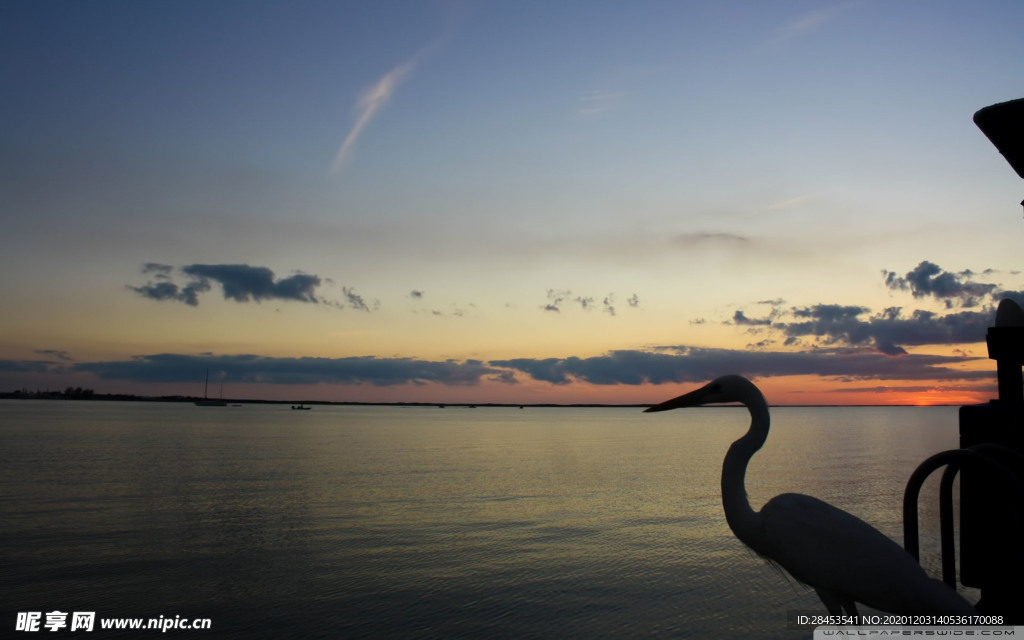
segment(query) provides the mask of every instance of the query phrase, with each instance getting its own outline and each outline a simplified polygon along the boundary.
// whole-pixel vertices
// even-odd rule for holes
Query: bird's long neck
[[[760,525],[759,514],[752,509],[749,503],[745,489],[745,475],[748,464],[753,455],[762,447],[768,435],[770,421],[767,405],[760,393],[756,391],[757,395],[744,402],[751,414],[751,424],[747,433],[730,446],[723,463],[721,483],[723,506],[728,524],[738,538],[756,551],[760,552],[755,541],[759,539],[757,532]]]

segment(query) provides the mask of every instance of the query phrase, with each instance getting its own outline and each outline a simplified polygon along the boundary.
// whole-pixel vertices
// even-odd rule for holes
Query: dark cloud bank
[[[378,358],[371,356],[336,358],[288,358],[253,355],[219,355],[155,354],[135,357],[125,361],[81,363],[75,365],[74,370],[92,373],[101,379],[146,382],[194,382],[207,368],[212,375],[225,378],[237,383],[258,383],[287,385],[326,384],[369,384],[379,386],[432,383],[457,386],[476,385],[484,378],[503,378],[508,373],[477,361],[432,361],[409,358]]]
[[[578,380],[600,385],[625,384],[629,385],[698,382],[729,372],[740,372],[751,377],[817,375],[848,380],[887,379],[967,380],[992,378],[993,373],[962,371],[948,366],[966,361],[961,357],[924,355],[910,355],[894,358],[878,352],[841,349],[823,349],[801,352],[765,352],[680,346],[671,346],[652,351],[623,350],[588,358],[514,359],[488,362],[492,366],[508,368],[525,374],[534,379],[560,385]]]
[[[952,366],[968,359],[955,356],[921,355],[889,356],[872,350],[822,349],[804,352],[765,352],[666,345],[652,351],[622,350],[595,357],[493,360],[435,361],[406,358],[347,357],[343,358],[285,358],[254,355],[207,355],[159,354],[135,357],[126,361],[77,363],[69,369],[93,374],[103,380],[128,380],[138,382],[195,382],[206,369],[235,383],[294,384],[366,384],[378,386],[432,383],[455,386],[475,386],[485,380],[515,385],[517,375],[558,385],[579,381],[599,385],[630,385],[699,382],[724,373],[738,371],[752,377],[815,375],[847,380],[990,380],[994,373],[958,370]]]

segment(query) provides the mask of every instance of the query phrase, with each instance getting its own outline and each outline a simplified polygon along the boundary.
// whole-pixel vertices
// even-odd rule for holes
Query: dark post
[[[979,611],[1009,616],[1019,625],[1024,612],[1024,533],[1014,526],[1014,511],[1024,510],[1024,497],[1018,487],[1008,487],[977,466],[966,465],[961,471],[961,583],[981,589],[982,597],[977,606]],[[960,445],[964,448],[985,443],[1000,445],[1020,454],[1024,453],[1024,312],[1012,300],[1002,300],[997,311],[995,326],[989,329],[986,338],[990,358],[996,360],[999,398],[986,404],[960,407]],[[974,114],[974,121],[1020,177],[1024,178],[1024,98],[987,106]],[[1024,477],[1019,458],[1008,458],[1005,462],[1020,480]]]
[[[966,465],[961,469],[961,582],[965,585],[980,588],[983,595],[978,605],[979,611],[999,615],[1011,615],[1024,609],[1024,581],[1022,559],[1024,539],[1014,524],[1014,511],[1024,509],[1024,498],[1016,487],[1008,486],[983,468]],[[999,398],[986,404],[966,406],[960,408],[960,446],[964,448],[990,442],[1024,454],[1024,377],[1021,372],[1024,361],[1024,311],[1014,302],[1004,299],[999,306],[995,326],[988,330],[987,338],[989,357],[997,362]],[[1024,481],[1024,471],[1016,459],[1007,459],[1006,464]]]

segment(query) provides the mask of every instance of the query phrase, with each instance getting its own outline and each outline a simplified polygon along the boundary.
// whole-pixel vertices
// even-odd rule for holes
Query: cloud
[[[73,361],[73,359],[67,351],[51,349],[37,349],[32,352],[44,356],[49,356],[60,361]]]
[[[798,346],[810,339],[815,347],[872,347],[887,355],[902,355],[908,353],[905,347],[918,346],[971,344],[984,341],[988,327],[994,322],[996,296],[1015,297],[1020,293],[1001,291],[997,285],[974,282],[970,270],[956,274],[947,272],[931,262],[923,261],[904,277],[889,271],[882,272],[887,286],[893,290],[911,292],[915,298],[932,297],[946,301],[947,310],[962,306],[968,309],[943,314],[921,309],[906,310],[896,305],[876,313],[864,306],[821,303],[782,310],[783,300],[765,300],[757,303],[771,305],[771,312],[762,317],[751,316],[741,309],[723,324],[747,327],[750,331],[778,333],[786,346]]]
[[[209,282],[204,280],[195,280],[182,287],[172,282],[165,280],[161,280],[157,282],[150,282],[139,287],[128,285],[127,288],[147,298],[160,301],[170,300],[183,302],[191,306],[198,306],[198,294],[210,289]]]
[[[589,311],[596,307],[596,298],[592,296],[582,295],[573,296],[572,290],[548,289],[547,294],[548,302],[540,307],[543,311],[556,312],[561,312],[563,302],[570,300],[579,304],[582,310]],[[602,298],[601,304],[603,311],[612,316],[616,316],[615,293],[610,293]],[[626,300],[631,309],[639,307],[639,297],[635,293]]]
[[[582,309],[588,311],[592,309],[594,302],[594,298],[592,297],[577,296],[574,301],[580,304]]]
[[[349,158],[356,142],[363,131],[367,127],[379,110],[385,106],[397,88],[415,68],[420,55],[415,55],[409,60],[395,67],[382,76],[375,84],[364,91],[356,103],[356,120],[340,147],[330,169],[330,174],[335,175],[343,169]]]
[[[548,289],[547,296],[549,302],[541,307],[544,311],[555,312],[560,312],[560,306],[565,299],[570,297],[573,293],[569,290],[564,290]]]
[[[343,293],[349,305],[355,309],[367,312],[371,312],[371,304],[372,306],[372,310],[377,310],[380,305],[379,301],[374,300],[368,305],[362,296],[355,293],[354,289],[347,287],[343,287]]]
[[[766,326],[771,325],[772,321],[771,317],[761,318],[748,318],[742,310],[737,310],[734,314],[731,323],[742,326]]]
[[[119,361],[56,364],[50,361],[0,360],[0,373],[88,373],[100,379],[152,383],[199,383],[205,371],[236,384],[304,385],[323,384],[388,386],[434,384],[463,387],[476,386],[485,381],[516,385],[520,376],[560,386],[581,382],[597,385],[622,385],[698,383],[726,373],[738,373],[755,379],[778,376],[817,376],[845,383],[899,381],[952,381],[993,383],[995,372],[967,370],[957,366],[980,358],[914,354],[892,357],[870,349],[823,348],[797,352],[692,347],[687,345],[670,345],[641,350],[619,350],[593,357],[521,358],[483,362],[479,360],[429,360],[367,356],[333,358],[161,353],[137,356]]]
[[[676,235],[672,239],[673,244],[687,248],[701,245],[714,244],[736,246],[746,246],[752,240],[748,237],[726,232],[689,232]]]
[[[816,30],[835,19],[843,12],[851,7],[854,3],[849,2],[822,7],[799,15],[775,31],[770,43],[777,44],[803,36]]]
[[[454,317],[459,318],[464,317],[470,314],[470,310],[458,306],[453,302],[448,312],[436,308],[428,310],[417,311],[413,313],[428,312],[435,317]],[[476,307],[471,302],[468,306],[471,308]]]
[[[940,345],[953,346],[981,343],[993,321],[995,296],[1008,293],[998,285],[977,282],[975,272],[950,273],[924,260],[904,276],[884,271],[886,285],[893,291],[908,291],[917,299],[928,297],[955,301],[955,307],[941,312],[892,306],[877,312],[861,305],[821,303],[785,308],[783,299],[761,299],[755,304],[768,306],[768,311],[736,310],[727,323],[758,334],[758,342],[745,349],[716,349],[684,345],[613,351],[594,357],[523,358],[491,361],[427,361],[408,358],[273,358],[261,356],[230,356],[158,354],[115,363],[79,363],[68,368],[111,378],[193,381],[197,371],[221,369],[235,380],[279,384],[326,383],[375,385],[436,382],[443,384],[477,384],[483,379],[513,384],[519,376],[563,386],[578,381],[599,385],[697,382],[731,371],[754,377],[808,375],[846,381],[935,380],[992,381],[993,372],[964,370],[960,365],[980,359],[961,352],[955,355],[932,355],[908,352],[911,347]],[[151,295],[183,300],[185,290],[172,281],[177,270],[192,279],[186,286],[222,286],[225,298],[241,302],[277,297],[308,302],[322,301],[315,291],[321,279],[303,274],[278,280],[269,269],[244,265],[192,265],[179,269],[150,262],[143,270],[151,276]],[[617,310],[614,293],[600,298],[554,288],[546,290],[547,304],[539,308],[552,312],[571,311],[576,303],[586,312],[598,305],[613,316]],[[342,286],[346,305],[369,312],[380,304]],[[640,306],[635,292],[626,301],[630,309]],[[414,290],[408,296],[422,299],[422,291]],[[423,311],[444,316],[440,310]],[[702,318],[690,324],[706,323]]]
[[[610,294],[604,298],[602,303],[605,312],[606,312],[612,316],[616,316],[616,309],[614,305],[614,294]]]
[[[122,361],[78,363],[72,366],[74,370],[93,374],[103,380],[126,380],[138,382],[198,382],[206,370],[234,383],[251,383],[296,385],[309,384],[368,384],[376,386],[434,383],[453,386],[475,386],[485,377],[507,382],[508,372],[488,366],[477,360],[456,361],[452,360],[432,361],[409,358],[379,358],[372,356],[333,358],[298,357],[272,357],[256,355],[197,355],[164,353],[138,356]]]
[[[764,300],[756,302],[759,305],[767,305],[771,308],[766,316],[760,318],[748,316],[745,311],[741,310],[735,311],[731,319],[724,322],[722,324],[751,327],[750,333],[758,332],[758,328],[763,327],[770,327],[781,314],[781,306],[785,302],[779,298],[778,300]]]
[[[361,93],[355,105],[355,122],[339,148],[329,171],[329,175],[336,175],[342,171],[350,158],[357,140],[373,119],[390,101],[398,89],[433,52],[439,48],[450,35],[461,20],[461,16],[451,15],[444,33],[416,52],[407,60],[388,71],[375,83]]]
[[[214,265],[195,264],[182,267],[182,272],[199,282],[214,281],[221,285],[224,298],[240,302],[257,301],[274,299],[291,300],[314,303],[318,302],[314,289],[322,283],[318,276],[300,273],[280,280],[275,280],[274,272],[267,267],[256,267],[243,264],[226,264]]]
[[[959,273],[948,272],[932,262],[923,261],[902,277],[895,272],[883,271],[886,286],[893,290],[909,290],[915,298],[933,297],[946,303],[948,309],[955,306],[966,307],[975,307],[992,297],[998,290],[997,285],[972,281],[974,273],[969,270]]]
[[[173,266],[150,262],[144,264],[142,271],[143,274],[154,273],[165,276],[169,276],[170,272],[173,270]]]
[[[770,211],[782,211],[798,207],[814,199],[814,195],[810,194],[791,198],[777,202],[767,206],[766,209]]]
[[[485,381],[516,385],[518,375],[560,386],[578,381],[598,385],[631,385],[700,382],[731,371],[755,378],[778,376],[814,375],[844,381],[993,381],[994,372],[963,370],[955,366],[978,358],[931,355],[908,355],[893,357],[868,349],[817,349],[799,352],[738,350],[674,345],[641,350],[618,350],[596,357],[522,358],[484,362],[477,360],[429,360],[367,356],[331,358],[166,353],[136,356],[128,360],[69,364],[66,371],[89,373],[103,380],[120,380],[147,383],[197,383],[202,379],[203,371],[238,384],[253,383],[279,385],[335,384],[362,384],[382,386],[431,383],[452,386],[475,386]],[[0,371],[37,373],[54,372],[53,363],[36,361],[0,361]]]
[[[856,306],[819,304],[792,310],[793,322],[776,322],[772,326],[789,338],[788,344],[795,344],[798,338],[809,337],[820,339],[821,344],[856,346],[874,345],[881,352],[890,355],[906,354],[905,346],[951,345],[982,342],[995,317],[990,309],[984,312],[966,311],[944,315],[924,310],[915,310],[906,316],[901,307],[891,307],[870,316],[867,308]]]
[[[614,351],[602,356],[533,359],[529,358],[489,361],[490,366],[513,369],[536,380],[564,386],[578,380],[598,385],[640,385],[706,381],[721,374],[733,372],[753,377],[815,375],[846,380],[989,380],[995,375],[991,372],[967,371],[947,366],[962,363],[969,359],[951,356],[925,355],[910,355],[894,358],[875,351],[826,349],[798,352],[737,350],[683,346],[671,346],[649,351],[627,350]]]
[[[11,373],[48,373],[56,371],[55,370],[53,361],[36,360],[0,360],[0,372]],[[57,370],[61,370],[58,366]]]
[[[318,294],[318,290],[326,280],[315,274],[298,273],[279,279],[270,268],[245,264],[196,264],[186,265],[176,270],[187,279],[182,285],[174,281],[175,267],[147,262],[141,273],[150,275],[152,279],[144,285],[138,286],[127,285],[128,289],[146,298],[159,301],[175,301],[198,307],[200,294],[211,290],[215,285],[221,288],[224,299],[240,303],[280,300],[315,304],[322,303],[344,309],[344,304],[326,299]],[[350,306],[367,311],[379,307],[379,302],[368,303],[348,287],[343,287],[343,292]]]
[[[585,94],[579,98],[580,105],[578,112],[583,115],[594,115],[610,111],[618,107],[618,106],[626,96],[626,92],[617,91],[619,92],[592,92]]]

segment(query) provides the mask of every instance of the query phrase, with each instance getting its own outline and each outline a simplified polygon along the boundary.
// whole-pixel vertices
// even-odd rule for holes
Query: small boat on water
[[[222,399],[208,399],[208,387],[209,371],[207,368],[206,375],[206,379],[204,385],[204,399],[194,401],[195,406],[206,407],[224,407],[229,405]],[[223,398],[223,380],[221,383],[221,395]]]
[[[304,406],[303,404],[298,404],[300,405],[292,405],[291,408],[293,410],[311,410],[311,407]]]
[[[211,399],[195,400],[194,402],[195,406],[206,407],[223,407],[228,406],[227,403],[221,400]]]

